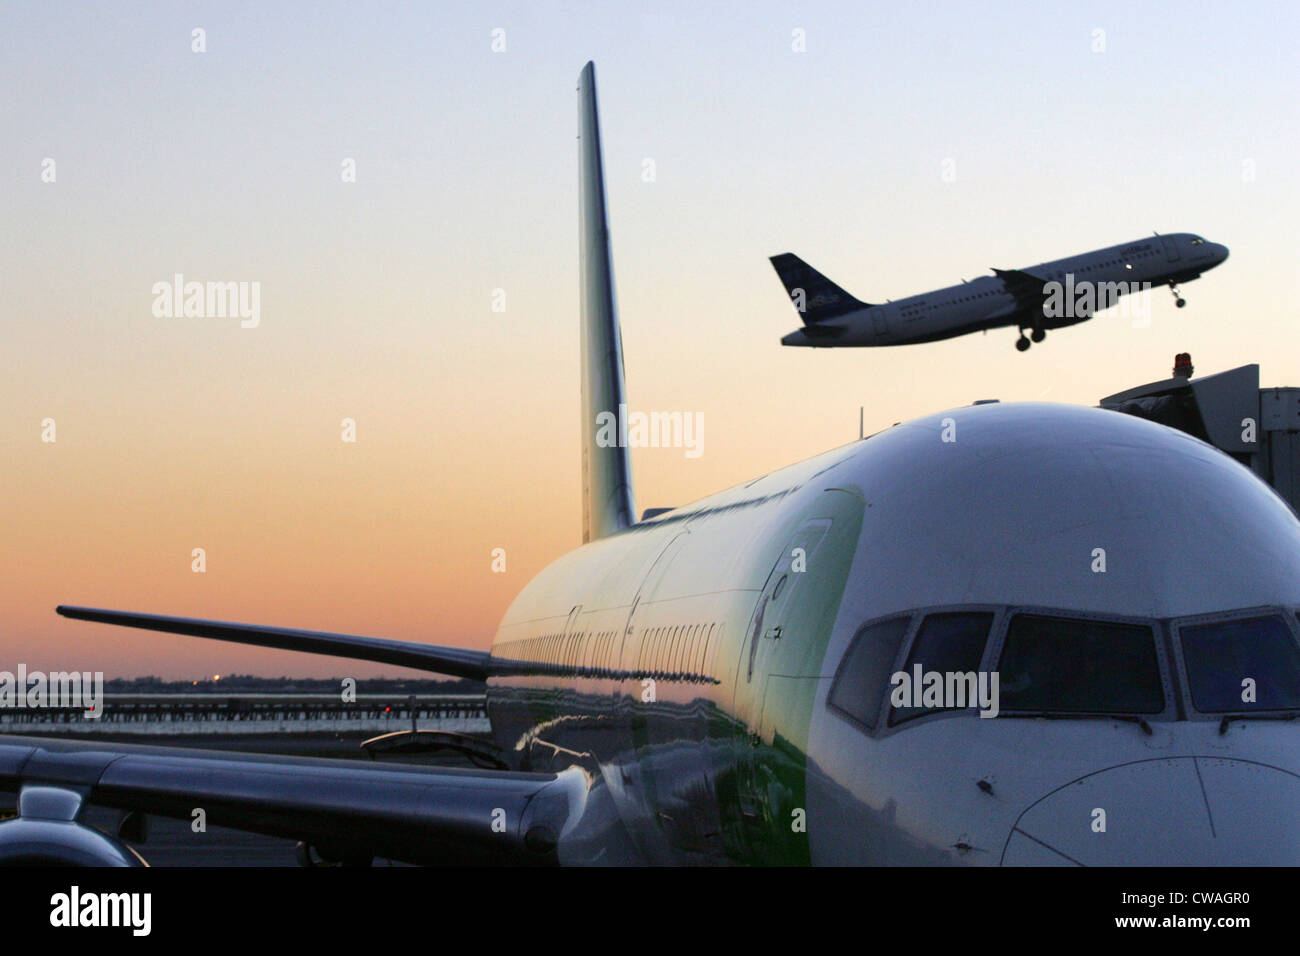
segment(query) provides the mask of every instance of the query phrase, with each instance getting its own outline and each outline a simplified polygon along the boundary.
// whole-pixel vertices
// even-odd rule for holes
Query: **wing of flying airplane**
[[[996,268],[991,269],[997,277],[1002,280],[1005,289],[1015,300],[1014,313],[1024,313],[1041,318],[1043,303],[1047,294],[1045,288],[1047,281],[1022,270],[1003,270]]]

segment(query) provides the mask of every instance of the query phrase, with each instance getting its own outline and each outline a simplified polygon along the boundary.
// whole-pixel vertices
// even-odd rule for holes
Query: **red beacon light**
[[[1194,370],[1190,353],[1178,353],[1175,357],[1173,372],[1173,377],[1191,378]]]

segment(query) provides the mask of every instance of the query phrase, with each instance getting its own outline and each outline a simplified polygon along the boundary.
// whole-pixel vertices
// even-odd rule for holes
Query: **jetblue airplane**
[[[298,839],[316,857],[359,866],[377,857],[421,863],[699,864],[1182,865],[1300,864],[1300,711],[1300,522],[1268,485],[1219,450],[1168,427],[1107,410],[1048,404],[978,404],[914,420],[687,505],[637,515],[628,448],[598,439],[597,417],[627,402],[611,261],[594,77],[590,62],[578,78],[580,192],[582,480],[585,543],[548,566],[514,598],[488,652],[285,628],[61,605],[63,617],[394,664],[486,681],[491,741],[413,730],[387,743],[408,753],[452,744],[473,758],[479,769],[212,752],[96,741],[0,737],[0,788],[18,792],[19,817],[0,824],[0,862],[140,865],[138,826],[105,833],[82,822],[86,803],[188,820],[201,807],[209,824]]]
[[[1186,306],[1176,284],[1194,279],[1228,259],[1228,249],[1194,234],[1157,235],[1018,270],[992,269],[995,275],[875,306],[856,299],[793,254],[785,252],[770,259],[804,323],[804,328],[782,337],[782,345],[814,347],[870,347],[918,344],[1001,327],[1018,327],[1017,350],[1024,351],[1044,339],[1047,330],[1082,323],[1126,294],[1168,284],[1179,308]]]

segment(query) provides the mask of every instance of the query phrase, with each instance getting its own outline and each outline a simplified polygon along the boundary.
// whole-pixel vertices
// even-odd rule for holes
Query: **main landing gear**
[[[1038,328],[1032,329],[1030,337],[1025,338],[1023,326],[1020,331],[1021,335],[1017,340],[1015,346],[1017,350],[1022,352],[1026,351],[1030,348],[1031,342],[1038,343],[1042,342],[1045,337],[1045,330]]]
[[[1185,299],[1181,297],[1181,295],[1176,285],[1172,282],[1169,282],[1169,287],[1174,297],[1176,306],[1178,308],[1183,308],[1186,304]]]

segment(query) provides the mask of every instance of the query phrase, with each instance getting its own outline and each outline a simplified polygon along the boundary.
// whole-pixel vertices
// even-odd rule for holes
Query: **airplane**
[[[1186,306],[1177,283],[1191,281],[1228,259],[1228,247],[1189,233],[1156,235],[1019,270],[992,269],[994,275],[895,301],[872,305],[857,300],[795,255],[787,252],[769,258],[805,326],[782,337],[782,345],[825,348],[898,346],[930,342],[1003,327],[1018,327],[1017,351],[1044,340],[1047,331],[1084,322],[1100,310],[1116,304],[1120,296],[1168,284],[1178,308]]]
[[[208,824],[297,839],[313,858],[354,866],[385,858],[416,863],[613,864],[1211,865],[1300,863],[1300,573],[1300,521],[1264,481],[1211,445],[1156,423],[1104,409],[1040,403],[981,403],[918,418],[683,506],[638,513],[627,446],[598,440],[597,416],[627,402],[621,334],[616,310],[593,63],[579,74],[580,304],[583,544],[546,567],[513,599],[488,652],[314,631],[70,606],[56,609],[70,619],[381,662],[485,681],[492,741],[461,740],[475,768],[240,754],[85,740],[0,737],[0,789],[18,792],[19,817],[0,823],[0,863],[139,865],[140,814],[188,818],[203,807]],[[81,822],[87,802],[128,812],[117,835]],[[995,712],[957,694],[966,675],[999,687]],[[414,730],[397,742],[409,752],[447,743],[451,735]],[[922,694],[897,695],[914,673]]]

